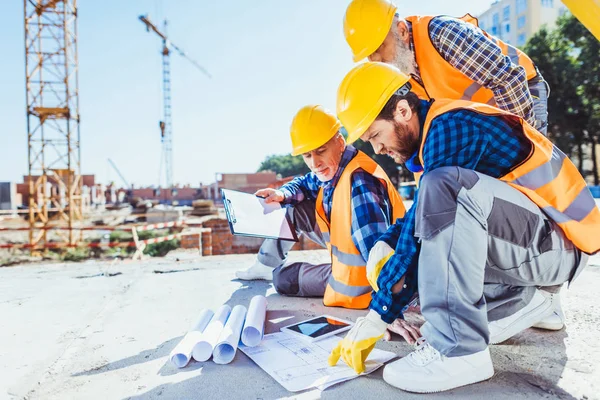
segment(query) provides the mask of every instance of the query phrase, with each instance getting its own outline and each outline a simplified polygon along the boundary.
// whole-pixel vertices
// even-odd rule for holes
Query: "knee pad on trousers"
[[[275,289],[279,294],[288,295],[297,295],[299,291],[299,273],[298,268],[294,268],[293,265],[288,267],[280,266],[274,269],[273,274],[273,284]]]
[[[456,167],[442,167],[426,173],[422,178],[419,189],[416,216],[415,235],[422,238],[429,239],[451,224],[454,220],[457,207],[457,199],[459,191],[463,188],[470,189],[476,184],[479,178],[474,171]]]

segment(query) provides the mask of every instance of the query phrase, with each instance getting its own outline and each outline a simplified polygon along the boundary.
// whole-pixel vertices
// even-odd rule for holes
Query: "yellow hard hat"
[[[384,41],[392,25],[393,19],[397,8],[390,2],[386,0],[352,0],[347,8],[344,19],[344,34],[347,42],[352,50],[354,62],[360,61],[374,53]]]
[[[290,130],[290,135],[292,143],[292,155],[295,156],[315,150],[329,141],[339,130],[341,125],[335,115],[319,105],[309,105],[300,109],[294,117]]]
[[[410,77],[389,64],[377,62],[366,62],[356,66],[347,74],[338,88],[337,99],[337,115],[340,121],[348,132],[347,143],[352,143],[362,136],[374,121],[392,95],[397,92],[403,95],[410,91],[410,84],[405,86],[409,81]]]

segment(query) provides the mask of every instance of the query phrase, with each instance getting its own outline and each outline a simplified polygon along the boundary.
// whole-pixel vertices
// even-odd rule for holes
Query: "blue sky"
[[[342,19],[348,0],[258,0],[254,1],[162,0],[122,0],[92,1],[79,1],[79,42],[82,173],[96,175],[99,181],[119,180],[106,161],[110,157],[128,180],[137,186],[158,184],[161,145],[158,122],[162,117],[161,67],[160,44],[158,37],[146,31],[138,16],[147,13],[154,23],[168,17],[170,39],[211,72],[213,78],[209,80],[184,59],[172,54],[172,88],[175,182],[195,185],[213,182],[217,172],[254,172],[266,155],[287,153],[290,149],[289,126],[296,111],[305,104],[320,103],[333,110],[337,87],[345,74],[352,66],[350,51],[343,38]],[[0,155],[0,181],[20,181],[27,172],[27,148],[25,111],[23,5],[21,1],[11,1],[3,6],[4,21],[0,26],[3,48],[0,70],[0,110],[2,117]],[[490,6],[491,0],[429,0],[425,1],[397,1],[401,15],[445,14],[458,16],[468,12],[478,14]]]

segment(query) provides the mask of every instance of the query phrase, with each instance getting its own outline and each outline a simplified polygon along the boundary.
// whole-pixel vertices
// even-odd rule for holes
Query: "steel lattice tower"
[[[173,184],[173,179],[172,134],[171,105],[171,89],[170,56],[170,51],[168,47],[168,42],[164,38],[163,43],[162,57],[163,71],[163,108],[164,110],[163,121],[161,121],[162,139],[163,145],[163,155],[165,162],[165,182],[167,188],[172,188]],[[165,22],[165,31],[166,29],[166,20]]]
[[[76,229],[76,221],[81,220],[82,208],[81,193],[82,185],[80,169],[80,138],[79,121],[77,33],[77,0],[24,0],[27,122],[28,140],[30,244],[33,252],[48,246],[47,228],[53,219],[52,223],[69,228],[58,235],[60,241],[53,247],[74,246],[81,238],[81,232]]]

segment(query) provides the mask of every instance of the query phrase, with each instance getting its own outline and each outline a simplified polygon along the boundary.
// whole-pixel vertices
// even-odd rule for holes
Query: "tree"
[[[264,171],[272,171],[278,174],[282,177],[286,177],[298,175],[302,175],[310,171],[301,157],[295,157],[290,154],[286,154],[282,155],[270,155],[262,162],[257,172]]]
[[[260,165],[258,172],[267,170],[275,172],[283,177],[302,175],[310,171],[300,156],[295,157],[290,154],[282,155],[270,155]],[[373,150],[370,144],[358,140],[354,145],[358,150],[363,151],[377,162],[389,176],[393,183],[397,186],[401,177],[399,167],[390,157],[381,155],[376,155]],[[412,181],[412,173],[407,173],[407,179]],[[346,138],[347,134],[344,128],[342,128],[342,133]]]
[[[600,141],[600,43],[573,16],[567,15],[557,20],[557,28],[551,32],[544,28],[530,38],[524,50],[532,59],[550,86],[551,90],[548,102],[549,122],[548,136],[562,150],[570,156],[575,156],[579,170],[585,176],[591,171],[584,171],[585,147],[590,146],[592,150],[593,171],[595,184],[598,184],[598,169],[595,156],[595,144]]]

